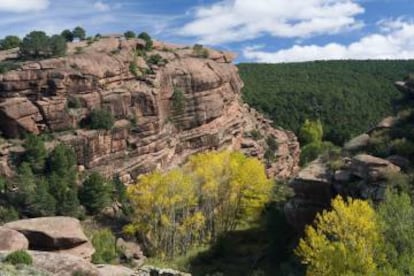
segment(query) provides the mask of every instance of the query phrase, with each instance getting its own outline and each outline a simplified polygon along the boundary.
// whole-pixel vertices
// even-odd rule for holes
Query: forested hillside
[[[414,60],[408,61],[332,61],[279,64],[238,64],[240,74],[245,84],[243,91],[244,100],[252,106],[268,115],[277,125],[297,132],[305,119],[320,118],[325,128],[325,139],[340,145],[349,138],[370,128],[386,115],[392,113],[393,101],[400,96],[393,84],[395,80],[401,79],[409,73],[414,71]]]

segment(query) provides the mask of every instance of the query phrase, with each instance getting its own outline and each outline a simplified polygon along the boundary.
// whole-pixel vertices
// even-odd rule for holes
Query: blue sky
[[[230,50],[238,53],[238,61],[265,62],[282,62],[333,59],[405,59],[414,58],[414,0],[220,0],[48,0],[0,0],[0,37],[12,34],[22,36],[32,30],[45,30],[48,34],[58,33],[62,30],[80,25],[86,29],[89,35],[100,33],[116,33],[132,30],[137,32],[146,31],[158,39],[183,44],[200,43],[221,49]]]

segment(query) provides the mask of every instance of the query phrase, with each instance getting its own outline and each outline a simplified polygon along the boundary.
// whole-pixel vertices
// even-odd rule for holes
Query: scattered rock
[[[137,276],[191,276],[191,274],[178,271],[171,269],[164,269],[158,268],[151,266],[145,266],[143,267],[138,269]]]

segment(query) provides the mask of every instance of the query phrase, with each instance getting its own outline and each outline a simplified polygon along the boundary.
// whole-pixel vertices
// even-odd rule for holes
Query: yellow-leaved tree
[[[378,275],[379,271],[379,264],[383,262],[385,257],[381,248],[383,241],[381,230],[375,211],[366,201],[349,198],[346,202],[339,196],[332,201],[332,210],[328,211],[324,211],[315,218],[315,226],[308,226],[305,231],[305,237],[300,242],[295,252],[301,258],[303,263],[307,265],[307,275],[316,275],[320,276],[327,275]]]
[[[124,229],[128,233],[138,232],[145,236],[150,242],[158,256],[171,258],[178,254],[184,253],[194,245],[214,239],[221,233],[235,229],[241,224],[257,218],[269,198],[273,186],[271,181],[267,178],[263,164],[254,158],[249,158],[238,152],[221,151],[203,153],[192,156],[182,168],[163,173],[157,171],[139,178],[137,184],[129,186],[127,192],[134,210],[133,222]]]

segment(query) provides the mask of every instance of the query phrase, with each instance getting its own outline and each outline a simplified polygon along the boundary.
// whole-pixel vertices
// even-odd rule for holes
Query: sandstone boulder
[[[118,238],[116,242],[117,249],[121,252],[122,257],[127,261],[132,262],[135,266],[139,266],[143,264],[145,257],[139,245],[133,242],[126,241],[122,238]]]
[[[362,148],[366,147],[369,143],[370,137],[368,134],[363,134],[354,138],[348,142],[344,145],[344,149],[348,151],[355,151]]]
[[[50,250],[69,249],[84,243],[89,241],[88,240],[84,233],[80,224],[79,220],[69,217],[43,217],[37,218],[20,220],[7,223],[4,226],[20,232],[28,238],[31,248],[40,248]]]
[[[25,236],[19,232],[5,227],[0,227],[0,251],[6,251],[27,250],[29,246],[29,243]]]
[[[350,169],[352,170],[352,174],[360,178],[370,182],[375,182],[386,178],[387,175],[391,173],[395,173],[400,171],[400,168],[389,161],[384,159],[365,154],[360,154],[352,158]]]
[[[29,251],[29,252],[33,259],[33,267],[41,269],[47,271],[53,275],[60,276],[86,275],[91,276],[96,276],[100,275],[98,269],[92,264],[82,259],[82,258],[67,254],[47,252],[35,251]]]

